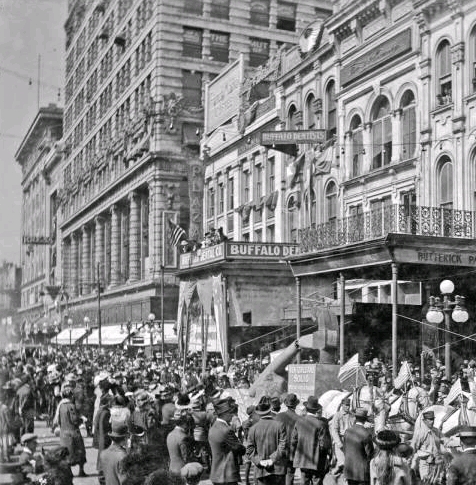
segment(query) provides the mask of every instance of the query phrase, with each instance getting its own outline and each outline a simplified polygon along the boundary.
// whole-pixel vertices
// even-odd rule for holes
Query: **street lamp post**
[[[126,326],[127,334],[128,347],[130,350],[131,343],[131,339],[130,341],[131,336],[131,332],[132,326],[133,325],[131,320],[128,320],[125,325]],[[124,324],[121,324],[121,326],[120,333],[123,334],[124,332]]]
[[[57,352],[58,346],[58,342],[57,338],[59,331],[58,321],[56,319],[53,323],[53,330],[55,334],[55,348]]]
[[[86,333],[86,345],[88,348],[88,342],[90,326],[90,318],[87,316],[85,316],[83,320],[84,322]]]
[[[155,314],[151,312],[148,316],[148,323],[147,323],[150,335],[150,348],[151,358],[153,354],[153,334],[156,329],[160,329],[160,322],[157,328],[157,323]]]
[[[69,331],[69,345],[71,351],[72,345],[72,336],[73,320],[70,318],[68,318],[68,322],[67,320]]]
[[[453,292],[455,287],[451,280],[443,280],[440,285],[440,290],[444,299],[442,300],[438,297],[429,296],[429,308],[426,316],[427,322],[438,325],[445,321],[445,376],[450,382],[451,378],[451,333],[450,335],[451,320],[457,323],[465,323],[469,317],[467,310],[465,308],[465,297],[456,294],[454,301],[450,301],[450,296]]]

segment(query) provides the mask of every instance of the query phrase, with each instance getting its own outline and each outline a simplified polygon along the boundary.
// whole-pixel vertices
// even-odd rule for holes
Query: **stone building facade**
[[[177,251],[168,243],[169,220],[187,229],[189,225],[189,192],[188,177],[191,165],[198,162],[198,144],[203,131],[202,87],[241,53],[250,66],[258,67],[283,44],[295,41],[309,16],[330,10],[326,2],[266,0],[239,2],[224,0],[183,1],[121,0],[101,0],[90,2],[78,0],[69,2],[68,17],[66,24],[66,67],[65,146],[67,153],[63,166],[63,184],[61,192],[62,284],[69,297],[69,308],[75,325],[81,325],[85,317],[97,322],[96,293],[99,284],[103,292],[102,323],[108,324],[145,321],[151,311],[157,316],[161,313],[159,293],[162,266],[164,271],[166,323],[175,320],[178,289],[174,273],[177,267]]]

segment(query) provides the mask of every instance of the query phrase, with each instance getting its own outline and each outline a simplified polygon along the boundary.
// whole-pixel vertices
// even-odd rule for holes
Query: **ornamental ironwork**
[[[476,213],[472,211],[458,210],[441,207],[419,206],[413,206],[398,204],[393,204],[370,210],[370,211],[316,225],[300,230],[300,253],[306,253],[381,238],[390,233],[405,234],[439,237],[466,238],[471,239],[476,237]]]

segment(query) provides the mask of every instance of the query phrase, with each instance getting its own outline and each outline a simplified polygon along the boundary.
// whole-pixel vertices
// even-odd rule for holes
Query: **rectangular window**
[[[229,19],[229,0],[212,0],[211,3],[211,7],[210,16],[214,18]]]
[[[211,56],[213,60],[227,63],[229,60],[229,34],[215,31],[210,31],[210,50]]]
[[[267,166],[268,176],[268,183],[267,192],[269,193],[274,192],[275,188],[275,161],[274,157],[273,157],[268,160]]]
[[[224,184],[222,183],[221,182],[218,186],[218,214],[222,214],[224,211]]]
[[[263,167],[260,165],[255,168],[255,198],[258,203],[259,200],[263,195],[262,184]]]
[[[243,172],[243,198],[242,203],[246,203],[250,201],[250,181],[251,175],[250,177],[250,172]]]
[[[260,229],[261,230],[256,230],[254,236],[254,242],[262,242],[262,230]]]
[[[182,89],[183,97],[187,105],[195,107],[198,107],[202,105],[202,72],[194,72],[183,70],[182,73]]]
[[[213,218],[215,214],[215,194],[213,186],[208,187],[207,198],[207,217],[209,218]]]
[[[284,2],[278,1],[277,8],[277,21],[276,28],[282,30],[295,31],[296,27],[296,5],[291,3]]]
[[[363,152],[363,135],[362,130],[358,130],[352,134],[352,176],[356,177],[360,175],[362,170]]]
[[[234,209],[234,180],[231,176],[228,180],[227,191],[227,210],[229,211]]]
[[[266,63],[269,57],[269,47],[270,45],[269,40],[257,38],[250,38],[250,54],[249,67],[257,67]]]
[[[203,33],[201,29],[197,29],[186,27],[184,27],[183,32],[183,36],[182,55],[187,57],[200,58],[202,57],[202,43]]]
[[[250,9],[250,24],[255,25],[259,25],[267,27],[269,26],[269,22],[270,0],[251,0]]]
[[[203,15],[203,0],[186,0],[185,13],[193,15]]]

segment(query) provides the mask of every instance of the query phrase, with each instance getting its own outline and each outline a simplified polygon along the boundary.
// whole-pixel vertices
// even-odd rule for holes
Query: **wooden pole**
[[[391,265],[392,273],[391,294],[392,304],[392,365],[393,367],[392,372],[394,380],[397,376],[398,367],[397,356],[397,342],[398,334],[397,323],[398,301],[398,268],[396,263],[392,263]]]
[[[344,343],[345,333],[344,327],[345,319],[345,279],[343,273],[340,273],[340,326],[339,331],[340,329],[339,338],[339,355],[340,365],[344,365],[345,355],[345,347]]]
[[[297,308],[296,329],[296,340],[299,341],[301,334],[301,284],[300,277],[296,277],[295,279],[296,283],[296,302]],[[296,361],[299,365],[300,361],[300,353],[298,353],[296,357]]]

